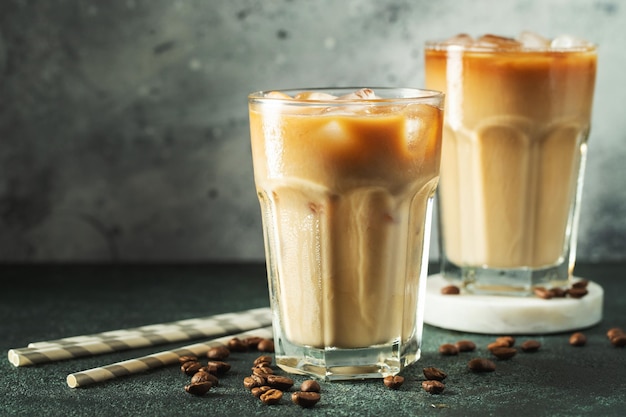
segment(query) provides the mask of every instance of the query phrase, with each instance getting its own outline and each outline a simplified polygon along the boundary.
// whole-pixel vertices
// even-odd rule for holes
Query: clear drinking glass
[[[373,92],[369,89],[317,89],[293,91],[257,92],[248,96],[254,175],[262,216],[277,365],[289,372],[305,374],[328,380],[382,377],[396,373],[419,358],[423,319],[423,306],[429,244],[431,206],[438,180],[440,163],[443,95],[438,92],[413,89],[377,88]]]
[[[551,42],[536,35],[525,33],[519,41],[488,35],[473,41],[464,34],[445,42],[428,42],[425,49],[426,87],[446,92],[446,101],[442,152],[441,183],[438,193],[440,231],[441,269],[445,277],[461,279],[468,290],[479,293],[521,295],[530,294],[533,286],[567,286],[574,268],[579,209],[586,157],[597,61],[596,47],[590,43],[566,37]]]

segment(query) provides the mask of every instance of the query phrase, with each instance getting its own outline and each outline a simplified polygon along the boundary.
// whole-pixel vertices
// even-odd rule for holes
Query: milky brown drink
[[[260,93],[250,101],[250,124],[255,180],[262,211],[271,300],[275,317],[274,326],[277,363],[288,370],[309,373],[328,379],[365,377],[397,372],[403,366],[417,359],[422,323],[420,302],[425,272],[421,262],[427,252],[431,201],[438,182],[442,123],[441,94],[416,90],[363,89],[346,95],[346,91]],[[387,361],[391,370],[380,370]],[[363,350],[358,356],[349,352]]]
[[[453,270],[471,282],[479,283],[483,272],[490,286],[507,285],[504,277],[511,271],[512,282],[523,275],[531,281],[519,281],[522,287],[538,283],[567,279],[573,267],[577,222],[577,201],[580,196],[596,71],[596,48],[587,42],[565,36],[550,41],[527,31],[517,39],[487,35],[476,39],[463,34],[444,42],[427,44],[425,55],[427,87],[446,92],[446,110],[440,191],[440,215],[444,274]],[[488,270],[497,271],[489,276]]]

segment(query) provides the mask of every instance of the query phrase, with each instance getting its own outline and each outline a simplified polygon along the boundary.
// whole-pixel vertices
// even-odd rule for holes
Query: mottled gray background
[[[153,261],[262,260],[263,252],[259,210],[253,184],[247,120],[246,94],[254,90],[309,86],[382,85],[423,86],[423,41],[463,32],[478,35],[486,32],[515,35],[526,28],[551,36],[569,32],[600,44],[599,70],[585,192],[583,198],[579,259],[590,261],[626,260],[626,133],[626,79],[626,4],[617,0],[449,0],[427,1],[391,0],[302,1],[292,0],[165,0],[67,1],[1,0],[0,5],[0,261],[126,261]]]

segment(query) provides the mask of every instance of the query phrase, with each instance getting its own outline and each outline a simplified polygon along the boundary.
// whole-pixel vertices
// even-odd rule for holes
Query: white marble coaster
[[[425,310],[425,323],[431,325],[447,329],[473,333],[505,335],[506,334],[542,334],[562,332],[585,328],[599,323],[602,319],[603,301],[603,288],[590,280],[587,288],[588,294],[580,299],[564,298],[543,299],[536,297],[523,297],[469,294],[463,291],[458,295],[445,295],[440,292],[441,288],[451,284],[440,275],[436,274],[428,277]]]

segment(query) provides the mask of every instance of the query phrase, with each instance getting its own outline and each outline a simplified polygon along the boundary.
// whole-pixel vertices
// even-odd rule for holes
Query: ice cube
[[[550,47],[550,40],[534,32],[528,31],[522,31],[517,39],[521,43],[523,48],[534,49],[545,49]]]
[[[580,48],[589,46],[589,42],[571,35],[560,35],[553,39],[550,46],[554,49],[565,49]]]
[[[348,133],[337,120],[333,120],[321,127],[319,130],[320,137],[322,137],[328,140],[339,141],[347,137]]]
[[[373,100],[378,98],[373,90],[368,88],[363,88],[356,91],[339,97],[339,100]]]
[[[286,99],[292,99],[292,97],[282,92],[278,91],[272,91],[267,93],[263,96],[266,98]]]
[[[444,45],[449,45],[468,46],[472,45],[474,42],[474,40],[470,35],[463,33],[454,36],[448,39],[443,42]]]
[[[294,96],[294,99],[299,100],[322,101],[334,100],[338,98],[331,94],[326,93],[317,91],[303,91]]]
[[[493,49],[516,49],[521,48],[522,44],[516,40],[512,38],[506,37],[490,34],[486,34],[477,39],[475,46],[484,48]]]

